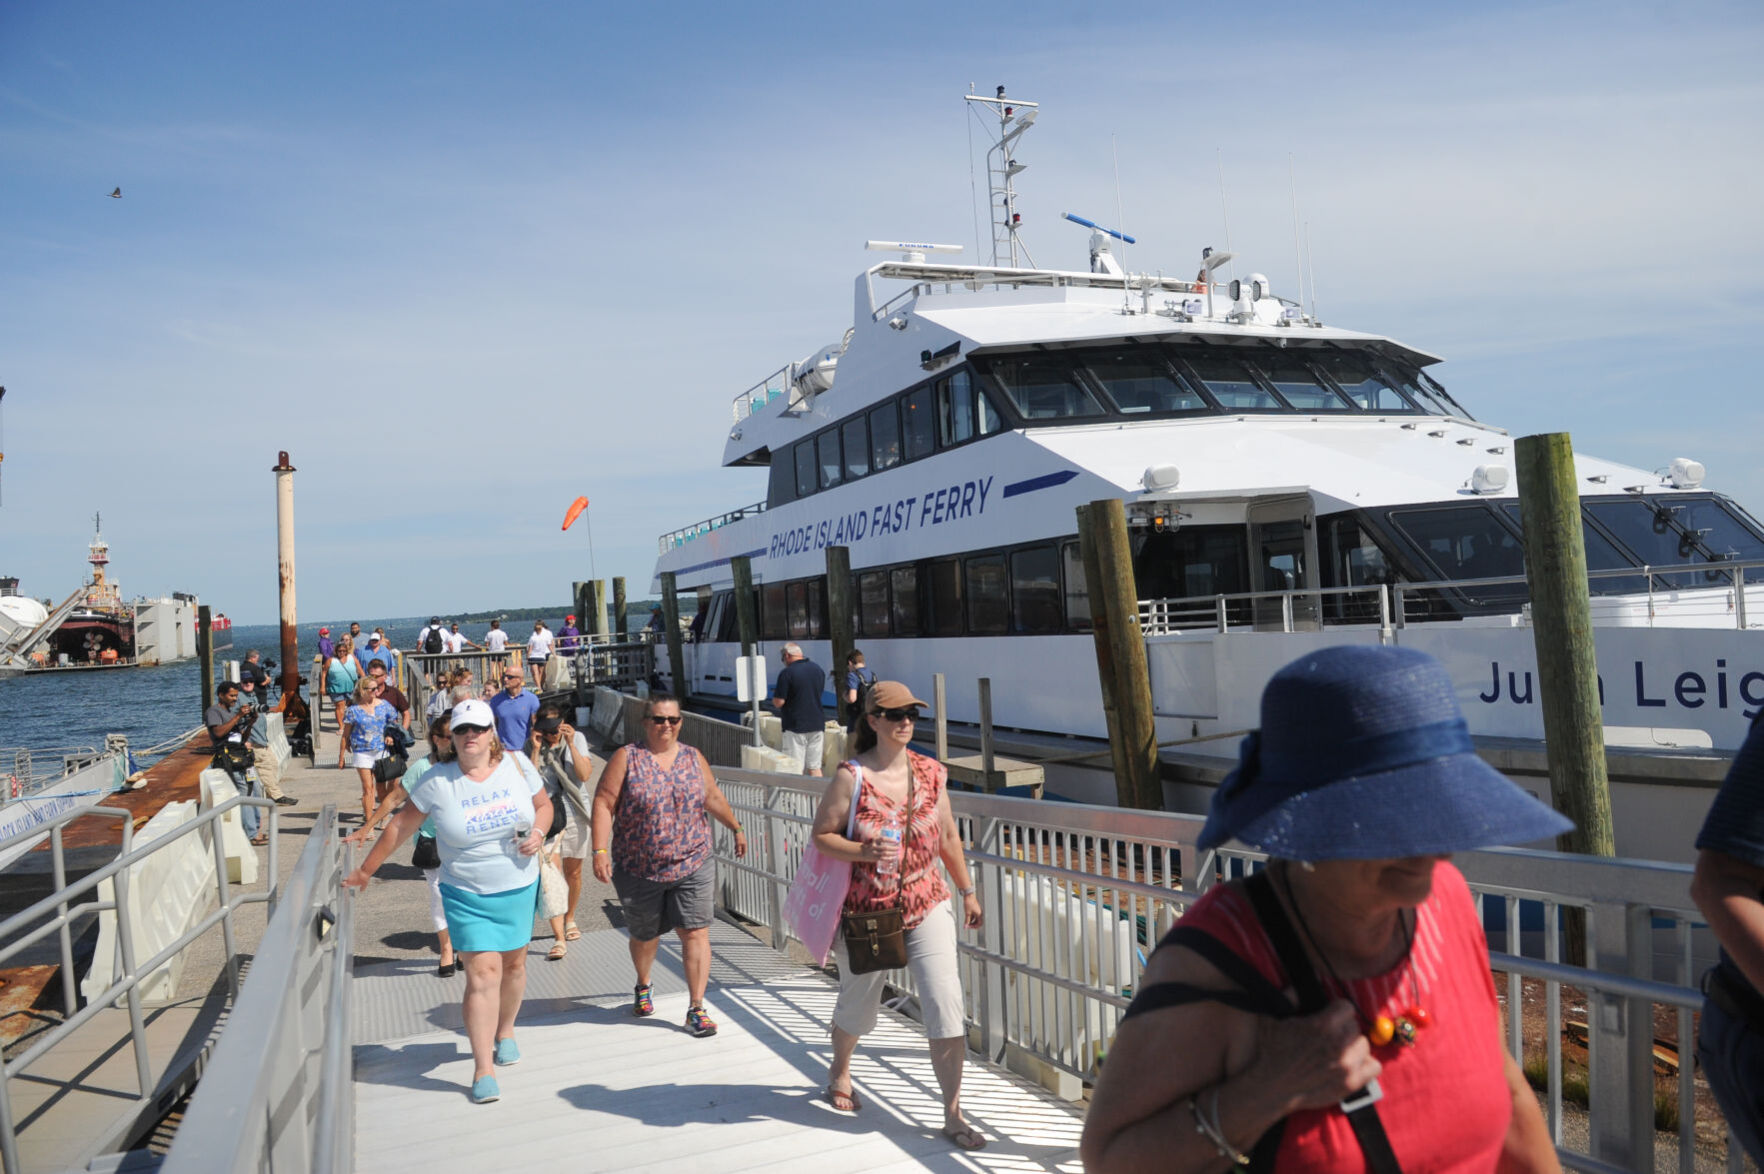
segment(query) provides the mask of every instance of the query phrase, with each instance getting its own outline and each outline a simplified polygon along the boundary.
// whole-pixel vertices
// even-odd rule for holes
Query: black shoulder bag
[[[1213,1001],[1254,1014],[1283,1018],[1318,1013],[1330,1000],[1273,888],[1269,869],[1263,869],[1244,881],[1244,888],[1298,998],[1297,1005],[1248,963],[1206,931],[1178,926],[1161,942],[1193,949],[1243,989],[1230,991],[1216,991],[1181,983],[1159,983],[1137,993],[1125,1016],[1196,1002]],[[1359,1143],[1371,1174],[1402,1174],[1375,1106],[1383,1095],[1376,1079],[1340,1104]],[[1286,1124],[1284,1118],[1269,1128],[1250,1151],[1248,1169],[1256,1174],[1271,1173]]]
[[[906,867],[905,852],[911,832],[913,815],[914,777],[909,765],[909,784],[897,876],[896,905],[892,908],[866,912],[841,914],[841,932],[846,945],[850,970],[854,975],[906,966],[908,956],[905,940],[904,909],[900,903]],[[860,779],[855,785],[862,788]]]

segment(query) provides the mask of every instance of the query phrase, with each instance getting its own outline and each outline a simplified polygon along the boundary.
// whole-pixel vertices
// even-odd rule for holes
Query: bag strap
[[[846,763],[853,773],[853,783],[852,794],[848,811],[848,817],[845,823],[846,833],[846,838],[855,840],[855,822],[863,780],[862,766],[853,758]]]
[[[1265,868],[1246,881],[1245,888],[1283,968],[1299,997],[1299,1013],[1312,1014],[1326,1006],[1329,998],[1273,889],[1270,870]],[[1343,1102],[1343,1111],[1361,1147],[1370,1174],[1402,1174],[1374,1103],[1381,1095],[1375,1081]],[[1272,1151],[1267,1155],[1267,1166],[1257,1166],[1268,1138],[1266,1134],[1252,1154],[1252,1169],[1272,1170]]]

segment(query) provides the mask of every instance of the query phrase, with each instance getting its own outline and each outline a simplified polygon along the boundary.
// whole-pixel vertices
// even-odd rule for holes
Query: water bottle
[[[901,845],[903,833],[899,820],[891,815],[878,829],[878,840]],[[876,871],[879,876],[893,876],[898,873],[900,865],[900,856],[897,852],[892,858],[886,857],[877,862]]]

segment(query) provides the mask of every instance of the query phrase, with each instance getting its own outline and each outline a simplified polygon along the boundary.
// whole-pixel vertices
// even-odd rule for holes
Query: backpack
[[[869,706],[869,693],[878,681],[873,671],[865,670],[855,670],[859,675],[859,682],[856,699],[852,711],[854,722],[858,716],[868,712]]]
[[[438,654],[444,651],[444,642],[439,629],[431,627],[423,643],[423,651],[427,654]]]

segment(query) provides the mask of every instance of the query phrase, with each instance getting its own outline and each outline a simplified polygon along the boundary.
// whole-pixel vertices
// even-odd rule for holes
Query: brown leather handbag
[[[904,911],[898,903],[904,890],[905,852],[913,817],[913,778],[910,771],[905,823],[902,830],[901,857],[897,874],[897,902],[896,907],[874,911],[842,914],[841,931],[846,945],[850,971],[855,975],[903,967],[908,959],[905,937]],[[862,787],[861,775],[854,785]]]

